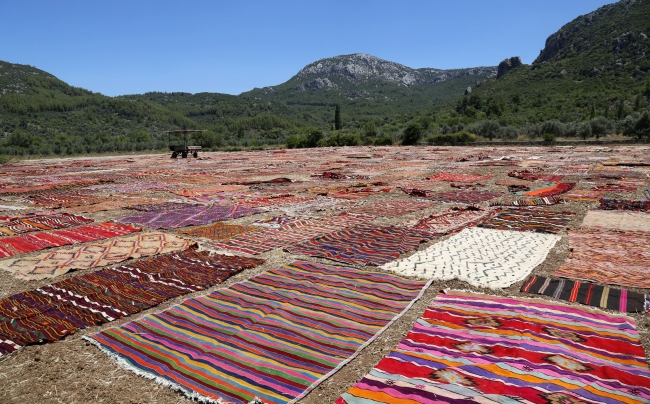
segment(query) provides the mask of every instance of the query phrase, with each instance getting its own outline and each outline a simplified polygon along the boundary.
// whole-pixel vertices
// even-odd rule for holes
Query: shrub
[[[0,165],[2,165],[7,163],[12,159],[8,156],[4,155],[0,155]]]
[[[285,141],[287,148],[293,149],[294,148],[302,148],[306,147],[307,142],[307,138],[301,136],[295,135],[291,136],[289,136]]]
[[[404,129],[403,136],[402,145],[414,145],[419,141],[422,136],[422,129],[420,125],[415,123],[411,123]]]
[[[393,145],[394,141],[393,137],[389,135],[386,135],[382,137],[375,140],[374,144],[377,146],[384,146]]]
[[[468,143],[476,141],[476,136],[466,131],[463,131],[452,134],[443,134],[431,136],[426,139],[428,143],[432,143],[436,145],[455,145]]]
[[[553,133],[546,133],[543,135],[543,139],[545,142],[552,143],[556,141],[556,135]]]

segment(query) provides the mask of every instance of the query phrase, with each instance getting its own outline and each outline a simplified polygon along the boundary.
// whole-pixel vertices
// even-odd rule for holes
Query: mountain
[[[542,50],[532,65],[520,65],[499,78],[493,77],[473,90],[472,94],[464,97],[456,106],[456,111],[468,118],[477,119],[498,119],[502,125],[513,125],[517,126],[557,119],[564,123],[589,120],[593,115],[620,119],[636,111],[641,111],[648,107],[648,80],[650,76],[650,0],[623,0],[602,7],[590,13],[576,18],[548,37]],[[492,106],[497,105],[496,113],[489,114],[488,98],[492,100]]]
[[[213,93],[190,94],[186,93],[148,93],[141,95],[124,96],[129,99],[145,99],[159,103],[172,110],[180,112],[201,123],[230,125],[232,120],[271,113],[289,119],[302,121],[307,125],[328,128],[333,121],[333,109],[336,104],[341,104],[343,120],[350,123],[398,114],[408,114],[423,108],[457,99],[468,86],[472,86],[496,74],[496,67],[485,67],[445,70],[429,68],[415,69],[366,54],[353,54],[321,59],[306,66],[283,84],[254,89],[236,96]]]

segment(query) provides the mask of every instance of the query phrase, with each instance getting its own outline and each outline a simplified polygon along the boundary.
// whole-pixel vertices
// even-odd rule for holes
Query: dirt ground
[[[111,359],[81,337],[164,309],[196,295],[201,295],[246,279],[279,265],[302,259],[340,265],[331,260],[292,255],[277,249],[258,256],[267,260],[263,265],[243,272],[208,290],[182,296],[136,315],[102,325],[81,330],[59,342],[30,346],[0,358],[0,403],[155,403],[166,404],[192,402],[182,394],[121,368]],[[298,403],[312,404],[333,403],[338,397],[367,373],[378,361],[398,344],[439,291],[446,289],[460,289],[499,295],[529,297],[533,295],[518,292],[523,281],[501,290],[478,289],[464,282],[454,281],[434,282],[419,300],[395,323],[335,374],[323,382]],[[94,270],[71,271],[53,280],[27,281],[17,279],[6,272],[0,270],[0,298]],[[534,269],[533,275],[549,275],[560,267],[569,254],[568,235],[562,231],[561,239],[551,251],[544,262]],[[507,193],[506,187],[495,185],[495,181],[513,179],[507,176],[508,171],[522,168],[505,166],[473,167],[469,165],[462,173],[493,174],[484,188]],[[593,202],[572,202],[539,209],[559,211],[571,211],[577,213],[568,228],[575,229],[579,227],[587,211],[594,206]],[[384,225],[397,224],[413,218],[448,209],[452,204],[435,203],[429,209],[394,218],[379,217],[374,223]],[[647,356],[650,358],[650,320],[647,314],[630,314],[637,324]],[[414,199],[396,188],[393,192],[373,195],[358,203],[368,203],[381,200],[410,200]],[[98,220],[110,220],[131,212],[121,209],[83,215]],[[624,197],[628,199],[645,199],[642,189],[650,187],[649,180],[634,193],[604,195],[610,197]],[[264,217],[276,216],[278,212],[269,212],[226,222],[247,224]],[[589,189],[591,184],[579,181],[583,176],[566,175],[563,182],[578,182],[575,189]],[[607,147],[597,155],[618,156],[625,154],[625,150]],[[1,196],[0,204],[12,204],[19,206],[18,198]],[[530,154],[548,157],[546,148],[529,148]],[[508,155],[511,150],[490,148],[490,156]],[[164,191],[147,195],[167,199],[180,198]],[[309,213],[314,216],[338,214],[341,210],[328,210]],[[431,161],[427,169],[432,173],[449,169],[437,170],[435,161]],[[419,251],[444,239],[443,237],[421,245]],[[451,190],[448,184],[441,184],[432,189],[443,191]],[[506,195],[502,199],[517,199],[515,195]],[[382,271],[373,267],[364,267],[371,271]],[[630,289],[650,294],[650,290]],[[545,173],[552,172],[556,167],[546,169]],[[366,154],[377,151],[363,149]],[[418,175],[413,179],[423,179],[424,175]],[[15,213],[20,211],[7,211],[3,214]],[[413,251],[402,256],[412,255]]]

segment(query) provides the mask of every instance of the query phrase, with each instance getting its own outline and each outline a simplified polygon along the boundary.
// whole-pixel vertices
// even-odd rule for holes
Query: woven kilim
[[[368,222],[375,219],[375,216],[365,215],[342,214],[335,216],[297,220],[278,229],[266,229],[261,231],[244,234],[231,239],[224,243],[209,243],[211,247],[243,252],[249,254],[257,255],[275,249],[302,242],[311,238],[327,234],[355,225]]]
[[[279,228],[283,226],[288,225],[294,222],[301,220],[301,217],[287,216],[276,216],[272,217],[258,220],[252,223],[252,226],[264,227],[269,228]]]
[[[492,177],[492,175],[486,175],[464,174],[444,173],[441,173],[428,177],[429,180],[437,181],[458,182],[463,182],[468,183],[480,181],[484,181]]]
[[[535,206],[539,206],[560,204],[567,203],[564,199],[560,197],[552,197],[534,198],[528,198],[520,199],[513,201],[499,201],[489,202],[489,206],[514,206],[518,207]]]
[[[428,279],[443,280],[458,279],[477,287],[504,288],[526,278],[537,265],[541,264],[560,237],[556,235],[513,231],[474,228],[468,228],[444,241],[435,244],[406,258],[383,265],[382,269],[395,272],[401,275]]]
[[[211,256],[206,252],[185,251],[162,255],[123,266],[101,270],[45,286],[0,300],[0,355],[8,353],[20,347],[43,341],[54,341],[83,328],[104,323],[137,313],[177,296],[198,291],[222,282],[239,271],[259,265],[264,260],[220,255]]]
[[[624,315],[613,315],[585,307],[576,307],[539,299],[520,299],[451,291],[437,297],[403,340],[365,376],[338,399],[335,404],[363,404],[398,403],[402,404],[467,403],[544,403],[548,404],[611,403],[645,403],[650,401],[650,373],[634,320]]]
[[[192,204],[177,202],[165,202],[161,203],[157,203],[143,204],[133,205],[126,207],[126,209],[135,210],[146,212],[153,211],[168,211],[196,207],[196,204]]]
[[[600,204],[596,209],[605,210],[626,210],[646,212],[650,212],[650,200],[634,200],[618,199],[602,198],[598,200]],[[0,233],[2,230],[0,227]]]
[[[407,201],[401,200],[394,200],[392,201],[388,201],[378,202],[350,210],[350,212],[357,213],[362,213],[388,217],[393,217],[400,216],[435,206],[430,202]]]
[[[559,175],[586,175],[589,171],[591,167],[590,165],[583,165],[581,166],[564,166],[559,168],[554,174]]]
[[[647,302],[650,301],[650,295],[644,294],[623,289],[615,289],[605,286],[560,278],[556,279],[534,276],[525,281],[521,288],[521,292],[533,293],[544,295],[571,302],[575,302],[587,305],[603,308],[625,312],[640,313],[648,311]]]
[[[171,189],[168,191],[181,196],[191,197],[195,197],[208,196],[216,194],[220,192],[226,192],[246,190],[248,188],[247,186],[233,185],[220,185],[218,186],[212,186],[208,187],[204,186],[198,188],[192,189],[185,189],[181,190]],[[214,182],[214,179],[210,180]]]
[[[420,295],[426,283],[403,279],[393,275],[307,262],[295,262],[202,297],[189,299],[160,313],[148,315],[119,327],[111,328],[84,338],[94,343],[137,373],[181,390],[191,397],[213,402],[245,404],[257,397],[265,403],[286,403],[296,401],[353,357],[407,309]]]
[[[494,229],[522,231],[530,231],[550,233],[558,233],[565,230],[575,215],[573,212],[557,212],[529,209],[508,209],[500,213],[496,216],[478,226]]]
[[[376,226],[368,223],[348,228],[332,233],[310,239],[302,243],[284,248],[290,253],[324,257],[343,262],[362,265],[380,265],[398,258],[402,254],[418,248],[420,243],[428,241],[434,237],[430,232],[404,227],[390,227]]]
[[[595,211],[588,211],[584,218],[581,228],[599,229],[619,231],[625,231],[650,234],[650,217],[647,213],[641,212],[613,211],[605,211],[597,210]]]
[[[650,235],[637,233],[579,230],[580,231],[568,231],[570,252],[567,260],[553,275],[557,277],[562,277],[574,279],[583,279],[601,283],[643,288],[650,288],[650,278],[647,273],[650,266]]]
[[[455,207],[439,213],[435,213],[423,218],[416,218],[410,221],[403,223],[401,226],[411,227],[415,229],[426,231],[439,236],[447,234],[451,234],[460,231],[466,227],[471,227],[488,219],[498,213],[498,209],[483,209],[471,206],[464,208]]]
[[[595,202],[601,198],[603,194],[603,192],[587,190],[574,190],[569,193],[565,194],[563,197],[568,200]]]
[[[71,229],[59,230],[51,232],[44,232],[34,233],[4,238],[0,239],[0,258],[4,258],[14,256],[23,253],[38,251],[42,249],[62,246],[72,244],[106,239],[141,231],[141,228],[108,222],[97,224],[87,225]]]
[[[145,198],[123,198],[119,199],[113,199],[106,201],[90,205],[82,205],[74,207],[65,208],[66,212],[73,213],[90,213],[126,208],[132,205],[146,203],[151,201],[151,199]]]
[[[10,236],[37,231],[43,231],[66,228],[72,227],[93,222],[93,220],[79,216],[63,213],[54,213],[56,214],[38,215],[24,217],[20,217],[0,224],[0,236]]]
[[[214,240],[227,240],[242,234],[261,230],[261,228],[256,226],[234,225],[230,225],[219,222],[210,225],[204,226],[193,227],[185,229],[179,230],[179,233],[193,236],[202,237]]]
[[[502,193],[490,191],[464,190],[460,190],[456,191],[452,191],[432,194],[426,198],[442,202],[454,202],[468,204],[474,204],[489,200],[503,195]]]
[[[575,187],[575,183],[559,183],[552,186],[534,190],[523,194],[525,196],[542,197],[546,197],[558,195],[567,192]]]
[[[73,269],[85,269],[119,263],[130,258],[138,258],[186,249],[190,244],[190,240],[164,233],[144,233],[121,238],[115,238],[70,249],[61,249],[49,252],[45,252],[35,256],[11,259],[0,261],[0,270],[5,270],[20,278],[31,280],[50,278],[64,274]]]
[[[138,213],[116,219],[115,221],[126,223],[134,223],[153,228],[166,229],[207,224],[212,222],[229,220],[258,213],[260,211],[238,205],[222,205],[214,204],[209,206],[201,205],[197,205],[182,209],[153,211]]]

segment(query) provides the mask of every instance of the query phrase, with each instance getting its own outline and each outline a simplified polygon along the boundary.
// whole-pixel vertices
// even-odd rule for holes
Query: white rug
[[[644,212],[605,211],[597,210],[588,211],[582,223],[581,227],[585,229],[597,229],[650,233],[650,213]]]
[[[494,289],[507,287],[527,277],[535,267],[544,261],[548,253],[561,236],[553,234],[490,229],[473,227],[466,229],[454,236],[430,247],[407,258],[386,264],[380,267],[405,276],[441,280],[459,279],[477,287],[486,287]]]

